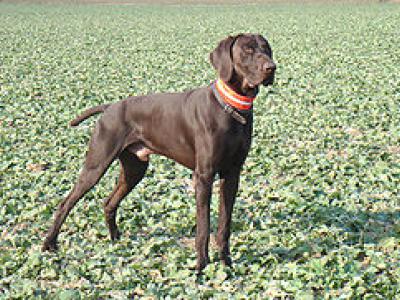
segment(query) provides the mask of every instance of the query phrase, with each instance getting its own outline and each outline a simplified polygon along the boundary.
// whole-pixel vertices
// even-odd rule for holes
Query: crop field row
[[[281,4],[220,6],[94,5],[21,5],[0,3],[0,299],[125,299],[131,297],[197,299],[400,299],[400,6],[393,4]],[[223,37],[241,32],[261,33],[269,39],[278,68],[274,86],[264,88],[255,103],[255,122],[252,148],[242,173],[239,193],[234,210],[231,248],[234,265],[230,270],[218,262],[215,248],[210,249],[211,262],[201,277],[194,272],[195,202],[188,170],[164,158],[154,156],[146,177],[122,203],[117,219],[122,233],[121,241],[111,243],[102,212],[102,200],[110,193],[117,178],[118,164],[113,165],[101,182],[74,208],[61,230],[58,253],[42,253],[39,249],[56,207],[71,188],[82,165],[88,140],[96,118],[90,119],[77,128],[68,128],[68,122],[84,109],[97,104],[117,101],[131,95],[170,91],[181,91],[208,84],[217,77],[208,60],[209,53]],[[216,181],[212,203],[212,231],[216,229],[218,201]]]

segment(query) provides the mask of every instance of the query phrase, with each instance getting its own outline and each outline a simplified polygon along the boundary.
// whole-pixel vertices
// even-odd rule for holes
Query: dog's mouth
[[[265,77],[258,80],[254,80],[254,81],[247,80],[247,83],[250,88],[255,88],[262,84],[264,86],[272,85],[274,81],[274,73],[272,73]]]
[[[272,75],[262,81],[262,85],[264,86],[268,86],[273,84],[274,82],[274,75]]]

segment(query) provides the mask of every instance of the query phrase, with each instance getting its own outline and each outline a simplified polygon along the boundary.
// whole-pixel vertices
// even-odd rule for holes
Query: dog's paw
[[[117,230],[114,231],[110,233],[110,237],[112,241],[112,242],[116,242],[116,241],[120,240],[121,235],[119,231]]]
[[[42,246],[42,251],[45,252],[45,251],[56,252],[58,249],[57,243],[55,241],[51,241],[45,240],[45,241]]]
[[[208,257],[203,259],[198,259],[197,261],[196,268],[195,268],[198,273],[201,273],[202,271],[207,265],[210,261]]]
[[[232,259],[231,259],[229,251],[225,252],[227,251],[220,251],[219,254],[219,260],[226,266],[231,267],[232,265]]]
[[[220,259],[222,263],[226,266],[231,267],[232,265],[232,258],[231,260],[230,256],[221,256]]]

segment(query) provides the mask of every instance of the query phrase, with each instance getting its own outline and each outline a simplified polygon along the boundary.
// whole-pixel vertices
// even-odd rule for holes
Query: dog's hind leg
[[[148,161],[144,161],[140,160],[137,156],[131,153],[127,150],[124,150],[119,157],[120,161],[120,173],[119,177],[118,182],[110,196],[104,201],[104,211],[106,223],[109,229],[111,239],[116,240],[119,238],[120,234],[117,227],[116,220],[116,213],[120,203],[125,196],[140,182],[144,175],[148,166]]]
[[[119,133],[109,128],[105,128],[104,124],[100,120],[93,133],[84,165],[77,182],[67,197],[61,202],[55,215],[54,223],[50,228],[43,243],[42,250],[57,250],[57,236],[62,225],[69,213],[82,196],[87,192],[98,182],[114,159],[119,153],[121,149],[123,140],[117,138]]]

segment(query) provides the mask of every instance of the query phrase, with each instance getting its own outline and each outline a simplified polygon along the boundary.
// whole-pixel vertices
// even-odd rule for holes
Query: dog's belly
[[[137,156],[139,160],[146,162],[150,160],[150,154],[158,154],[170,158],[188,168],[194,170],[194,160],[193,156],[189,152],[183,153],[180,151],[177,152],[173,151],[161,151],[155,150],[147,146],[143,143],[136,143],[130,145],[126,148],[129,152]],[[181,153],[178,156],[177,153]]]

